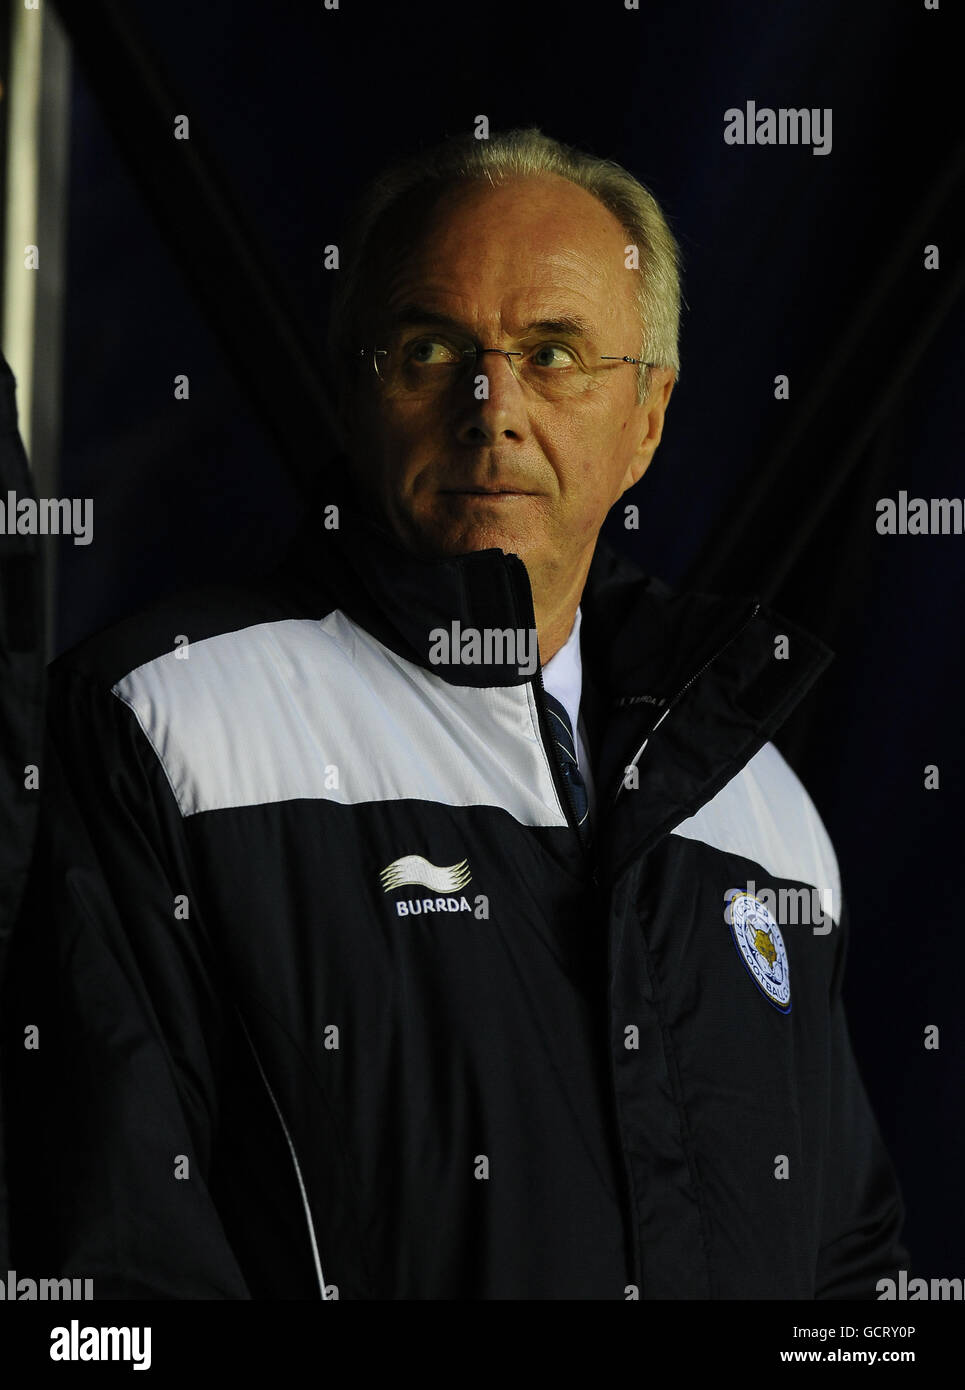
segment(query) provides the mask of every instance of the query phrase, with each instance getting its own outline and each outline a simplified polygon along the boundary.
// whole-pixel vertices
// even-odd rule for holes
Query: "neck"
[[[588,569],[588,564],[564,586],[557,586],[549,593],[536,580],[532,580],[534,609],[538,638],[541,665],[545,666],[565,644],[571,633],[583,590]]]

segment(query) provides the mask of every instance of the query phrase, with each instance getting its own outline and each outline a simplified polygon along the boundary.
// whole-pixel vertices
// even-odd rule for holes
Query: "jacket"
[[[508,636],[472,653],[465,634],[523,634],[534,626],[529,578],[520,558],[495,549],[430,563],[408,555],[344,493],[310,516],[287,562],[264,579],[178,595],[85,641],[50,666],[41,839],[5,1008],[14,1102],[13,1253],[19,1265],[94,1280],[95,1298],[589,1299],[866,1298],[903,1263],[901,1198],[852,1051],[841,996],[848,926],[833,846],[806,790],[770,740],[832,658],[826,646],[757,600],[675,592],[599,541],[582,600],[583,705],[597,794],[592,840],[582,841],[549,730],[539,669],[524,671]],[[823,918],[788,924],[791,899],[828,908]],[[27,1051],[23,1030],[36,1022],[43,1045]]]

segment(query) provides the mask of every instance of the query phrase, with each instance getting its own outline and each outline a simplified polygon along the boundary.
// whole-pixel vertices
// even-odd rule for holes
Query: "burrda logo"
[[[472,876],[466,859],[449,866],[438,866],[419,855],[407,855],[391,862],[380,874],[384,893],[404,886],[417,884],[430,888],[438,897],[400,899],[395,902],[397,916],[419,915],[442,912],[471,912],[472,908],[461,891],[470,881]]]

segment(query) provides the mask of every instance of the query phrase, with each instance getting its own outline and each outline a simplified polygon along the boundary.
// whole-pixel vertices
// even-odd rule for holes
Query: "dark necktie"
[[[577,818],[584,841],[589,839],[588,797],[584,780],[579,768],[571,723],[563,704],[548,692],[543,691],[550,717],[550,724],[560,755],[560,762],[564,778],[572,791]]]

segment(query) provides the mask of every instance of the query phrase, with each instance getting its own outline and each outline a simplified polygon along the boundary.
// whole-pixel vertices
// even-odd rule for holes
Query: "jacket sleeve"
[[[219,1082],[229,1035],[230,1010],[216,986],[192,880],[180,814],[162,768],[131,710],[106,688],[56,663],[48,689],[48,734],[41,774],[40,828],[28,896],[15,934],[4,1010],[11,1083],[13,1254],[24,1273],[94,1279],[94,1298],[249,1298],[249,1291],[208,1185],[218,1127]]]
[[[877,1299],[876,1282],[883,1278],[897,1279],[897,1269],[909,1266],[909,1256],[900,1239],[905,1213],[896,1176],[883,1142],[853,1051],[841,993],[850,932],[848,908],[845,903],[840,923],[841,940],[831,988],[830,1096],[824,1182],[824,1214],[815,1285],[817,1299]]]

